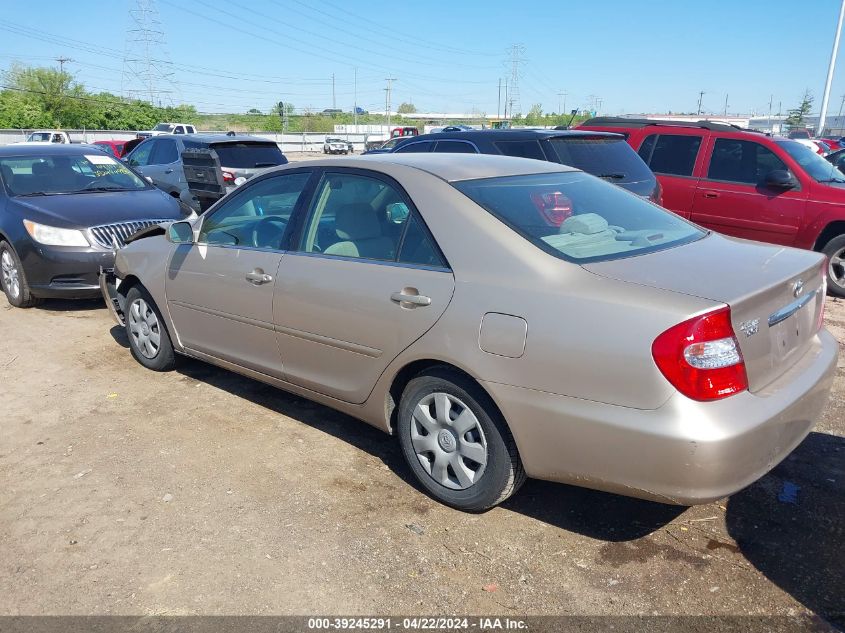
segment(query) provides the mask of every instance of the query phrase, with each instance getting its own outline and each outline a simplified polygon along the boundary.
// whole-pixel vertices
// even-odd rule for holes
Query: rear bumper
[[[656,410],[631,409],[495,383],[484,383],[509,422],[528,476],[665,502],[686,505],[706,503],[737,492],[763,476],[785,458],[809,433],[827,403],[836,367],[839,343],[823,329],[806,354],[775,382],[756,394],[745,392],[717,402],[699,403],[677,394]]]

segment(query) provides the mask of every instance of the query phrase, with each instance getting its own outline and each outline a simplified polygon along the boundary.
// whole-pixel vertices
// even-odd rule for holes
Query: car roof
[[[593,126],[606,127],[616,127],[634,129],[652,126],[665,126],[702,129],[714,131],[729,132],[738,132],[761,133],[750,129],[723,122],[703,120],[695,121],[690,121],[613,117],[594,117],[581,123],[580,126],[587,127]]]
[[[61,155],[82,155],[91,150],[91,145],[85,144],[50,144],[46,143],[35,145],[8,145],[0,147],[0,157],[17,156],[37,156],[42,155],[46,156]],[[96,150],[98,153],[102,150]]]
[[[580,130],[527,129],[508,129],[504,130],[494,129],[486,129],[482,130],[470,130],[437,132],[415,136],[404,137],[403,140],[413,141],[430,140],[447,140],[451,139],[472,140],[482,139],[490,141],[507,140],[528,140],[554,138],[564,138],[603,137],[624,139],[623,135],[611,132]]]
[[[497,155],[481,154],[419,153],[396,154],[383,153],[356,157],[346,157],[334,159],[321,159],[292,163],[271,170],[282,170],[301,167],[341,167],[378,170],[379,166],[385,164],[407,167],[426,172],[447,182],[529,174],[564,172],[577,172],[581,170],[557,163],[545,161]]]
[[[202,143],[216,144],[230,142],[254,142],[275,143],[271,140],[246,134],[226,135],[228,134],[191,134],[189,135],[175,135],[185,140],[196,141]],[[155,139],[160,137],[151,137]]]

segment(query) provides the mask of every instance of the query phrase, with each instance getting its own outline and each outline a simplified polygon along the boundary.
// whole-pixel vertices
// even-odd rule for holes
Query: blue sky
[[[498,0],[481,2],[430,0],[423,2],[316,0],[156,0],[174,73],[173,99],[194,104],[203,112],[239,112],[254,107],[267,111],[280,100],[317,110],[332,107],[332,72],[335,76],[337,107],[351,109],[355,96],[353,77],[357,66],[357,102],[368,110],[384,109],[386,78],[394,77],[393,105],[410,100],[422,111],[497,112],[499,78],[509,77],[508,50],[514,42],[524,45],[519,86],[522,112],[539,102],[545,112],[558,111],[566,91],[566,108],[586,107],[600,97],[604,113],[694,111],[702,89],[704,111],[722,113],[727,93],[730,112],[767,114],[770,97],[785,110],[798,104],[805,88],[810,88],[820,106],[840,0],[812,0],[799,5],[787,0],[604,0],[600,1],[538,0],[526,5]],[[138,0],[42,0],[28,3],[6,0],[0,23],[0,65],[4,68],[15,60],[32,65],[56,65],[56,56],[73,58],[65,67],[90,89],[103,89],[119,94],[130,9]],[[845,89],[844,41],[833,86],[830,111],[836,115]]]

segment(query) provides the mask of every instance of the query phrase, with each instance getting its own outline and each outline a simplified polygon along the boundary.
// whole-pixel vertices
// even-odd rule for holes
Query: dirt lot
[[[797,614],[809,612],[842,617],[845,600],[845,352],[842,356],[833,398],[817,428],[787,461],[757,484],[727,500],[686,510],[548,483],[530,481],[516,498],[483,515],[462,514],[433,502],[415,488],[393,439],[329,409],[198,362],[187,362],[178,372],[156,375],[131,360],[125,339],[100,302],[53,302],[25,312],[0,303],[0,614],[304,614],[347,613],[370,614]],[[828,327],[845,343],[845,302],[828,300]]]

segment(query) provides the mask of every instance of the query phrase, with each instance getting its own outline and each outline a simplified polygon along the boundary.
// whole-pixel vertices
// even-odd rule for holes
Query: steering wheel
[[[287,225],[286,221],[279,217],[273,216],[267,216],[258,221],[254,226],[252,232],[252,245],[257,248],[270,247],[280,248],[281,239],[284,234]]]
[[[95,178],[84,187],[83,190],[99,187],[105,186],[106,185],[113,184],[109,176],[101,176]]]

